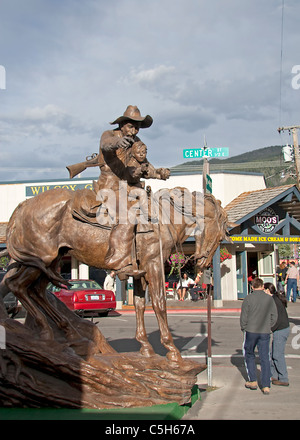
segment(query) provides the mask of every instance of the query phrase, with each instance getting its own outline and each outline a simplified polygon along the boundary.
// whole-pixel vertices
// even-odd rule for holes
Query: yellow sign
[[[92,189],[93,185],[92,183],[81,184],[69,183],[67,184],[61,184],[37,186],[27,186],[26,189],[26,197],[29,197],[37,195],[41,193],[43,193],[52,189],[61,188],[74,191],[85,188]]]
[[[232,241],[232,242],[243,243],[247,242],[256,243],[293,243],[300,242],[300,237],[295,236],[295,237],[291,236],[287,237],[281,236],[270,237],[266,236],[257,236],[253,235],[255,236],[232,236],[230,237]]]

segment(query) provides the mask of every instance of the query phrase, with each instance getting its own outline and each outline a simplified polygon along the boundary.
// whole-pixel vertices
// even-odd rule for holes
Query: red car
[[[103,290],[97,282],[92,280],[67,280],[71,284],[71,288],[60,288],[50,284],[47,289],[54,294],[71,310],[80,315],[92,314],[96,314],[100,316],[107,316],[110,311],[115,310],[116,306],[115,294],[109,290]]]

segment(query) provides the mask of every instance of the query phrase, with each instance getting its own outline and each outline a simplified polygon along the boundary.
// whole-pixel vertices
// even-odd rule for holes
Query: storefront
[[[242,193],[225,207],[230,222],[234,222],[235,226],[230,229],[231,242],[223,242],[214,257],[214,298],[216,306],[225,300],[243,299],[249,292],[249,284],[253,276],[258,276],[266,282],[271,282],[276,285],[276,267],[279,262],[277,244],[291,244],[300,243],[300,193],[295,185],[283,186]],[[220,248],[226,248],[230,257],[220,264]]]

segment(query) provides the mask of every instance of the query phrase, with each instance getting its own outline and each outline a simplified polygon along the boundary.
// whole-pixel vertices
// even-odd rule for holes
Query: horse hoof
[[[181,363],[183,360],[179,352],[173,352],[169,351],[166,355],[167,359],[172,362]]]

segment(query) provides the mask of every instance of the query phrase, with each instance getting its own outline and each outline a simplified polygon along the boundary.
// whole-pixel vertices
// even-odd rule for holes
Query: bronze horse
[[[63,189],[53,189],[22,202],[15,210],[9,222],[7,232],[7,250],[11,258],[11,264],[1,286],[0,293],[10,290],[15,294],[41,329],[40,337],[52,340],[53,334],[46,317],[47,314],[60,329],[64,329],[72,337],[67,317],[53,307],[46,294],[46,286],[49,281],[55,284],[66,283],[57,272],[58,263],[63,254],[68,253],[87,265],[105,269],[105,256],[108,251],[108,245],[110,230],[79,221],[72,216],[72,202],[75,192]],[[179,208],[176,215],[181,215],[181,221],[163,222],[160,217],[158,224],[144,226],[137,230],[135,245],[140,267],[146,272],[143,279],[134,279],[134,302],[136,314],[136,338],[141,344],[141,353],[146,356],[153,355],[154,351],[148,340],[144,322],[145,300],[145,289],[147,285],[160,330],[161,341],[168,351],[167,356],[170,360],[181,361],[180,351],[175,347],[167,322],[165,290],[162,280],[162,268],[170,253],[184,242],[190,234],[186,227],[194,228],[196,242],[194,258],[199,268],[208,266],[219,243],[225,238],[227,229],[227,215],[220,203],[211,195],[205,195],[203,200],[204,216],[195,216],[195,206],[190,208],[188,221],[186,212]],[[171,220],[175,213],[176,205],[171,195],[170,200]],[[170,195],[175,190],[180,193],[187,190],[183,188],[176,188],[172,190],[164,190],[164,194]],[[196,193],[189,193],[192,201],[196,203]],[[163,210],[163,202],[159,201],[159,210]]]

